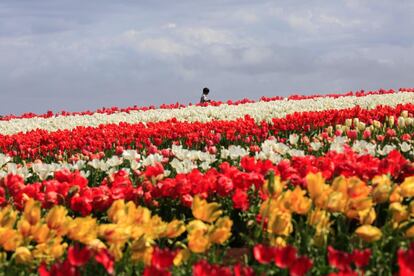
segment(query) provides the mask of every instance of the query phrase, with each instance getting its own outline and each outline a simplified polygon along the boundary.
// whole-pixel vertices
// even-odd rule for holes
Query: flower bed
[[[112,112],[61,116],[66,120],[49,128],[31,129],[15,123],[41,119],[48,124],[60,117],[5,120],[0,142],[0,271],[5,274],[74,275],[82,274],[161,275],[410,275],[414,273],[413,259],[414,255],[414,159],[413,143],[414,107],[411,103],[412,89],[403,89],[398,93],[382,91],[364,94],[306,98],[294,96],[287,112],[278,114],[269,111],[281,108],[279,99],[264,99],[256,103],[248,101],[234,105],[203,106],[143,111],[166,115],[154,120],[112,124],[110,117],[134,113],[116,109]],[[107,123],[97,126],[81,124],[83,117],[96,116]],[[199,115],[181,117],[181,110]],[[79,118],[72,126],[65,124],[70,119]],[[323,108],[311,111],[306,110],[322,104]],[[200,113],[210,114],[206,120]]]

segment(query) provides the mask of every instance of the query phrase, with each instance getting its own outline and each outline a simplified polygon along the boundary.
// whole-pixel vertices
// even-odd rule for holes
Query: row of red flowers
[[[211,168],[205,174],[196,169],[188,174],[179,174],[172,178],[167,178],[157,181],[156,179],[163,175],[164,167],[160,164],[147,167],[139,179],[134,183],[126,172],[121,170],[110,177],[105,178],[97,187],[88,186],[88,180],[76,172],[72,173],[66,170],[55,172],[54,178],[34,183],[25,183],[22,177],[10,174],[0,182],[0,203],[4,204],[11,200],[18,208],[22,208],[27,197],[33,198],[41,202],[44,208],[49,208],[57,204],[63,204],[74,211],[84,216],[94,212],[103,212],[117,199],[143,201],[150,205],[158,205],[157,200],[168,198],[177,199],[188,208],[192,203],[193,196],[200,195],[206,197],[210,195],[217,195],[221,197],[232,197],[234,208],[246,210],[249,206],[249,199],[247,192],[253,184],[260,191],[266,175],[271,170],[283,180],[288,180],[291,185],[306,186],[306,176],[310,173],[321,172],[324,178],[328,180],[340,175],[348,177],[356,176],[365,181],[371,180],[374,176],[388,174],[398,183],[408,176],[414,175],[414,166],[397,151],[392,151],[388,156],[381,160],[370,155],[358,155],[351,151],[347,151],[343,153],[329,152],[324,156],[318,157],[313,156],[295,157],[290,160],[284,160],[277,165],[272,164],[269,160],[264,161],[256,160],[251,157],[244,157],[240,163],[241,169],[225,162],[219,165],[219,170]]]
[[[271,123],[263,122],[258,124],[250,116],[234,121],[216,121],[205,123],[191,123],[172,120],[166,122],[130,124],[126,123],[103,125],[97,128],[87,127],[78,127],[73,130],[63,130],[49,133],[43,130],[31,131],[27,133],[4,136],[0,135],[0,150],[8,155],[34,159],[49,156],[63,155],[69,156],[75,153],[84,151],[95,152],[113,149],[118,146],[126,148],[148,149],[153,146],[167,147],[174,143],[182,144],[191,148],[200,148],[204,146],[233,144],[237,142],[243,142],[257,144],[272,136],[286,137],[291,132],[300,131],[309,132],[325,127],[343,123],[350,118],[357,118],[362,122],[370,124],[375,120],[382,121],[391,116],[398,117],[404,110],[411,116],[414,112],[414,104],[407,104],[394,107],[380,106],[371,110],[362,109],[357,106],[351,109],[339,110],[330,110],[318,112],[305,112],[288,115],[284,118],[274,118]]]
[[[256,262],[263,265],[270,265],[289,272],[289,276],[303,276],[312,268],[313,262],[308,256],[299,256],[296,248],[290,245],[278,248],[261,244],[256,244],[252,250],[253,256]],[[45,264],[41,265],[38,270],[40,276],[60,275],[80,275],[79,269],[87,264],[92,260],[102,265],[109,274],[114,273],[114,262],[112,257],[108,254],[107,250],[102,249],[96,253],[86,247],[81,248],[76,245],[70,247],[68,251],[67,259],[62,262],[54,264],[48,269]],[[355,249],[350,253],[337,250],[329,245],[327,256],[328,264],[336,271],[329,273],[329,276],[356,276],[364,274],[364,267],[369,264],[372,254],[372,250],[368,248],[363,250]],[[193,265],[192,270],[193,276],[252,276],[256,274],[253,268],[239,263],[231,266],[227,265],[211,264],[205,259],[202,259]],[[169,276],[173,265],[173,261],[177,254],[176,250],[163,249],[156,247],[151,258],[151,265],[144,269],[143,275],[147,276],[160,275]],[[407,250],[401,249],[398,252],[399,276],[405,276],[414,275],[414,266],[412,260],[414,257],[414,242],[410,246]]]

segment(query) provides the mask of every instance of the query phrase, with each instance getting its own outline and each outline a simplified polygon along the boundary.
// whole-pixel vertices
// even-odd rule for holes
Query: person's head
[[[206,95],[210,94],[209,93],[209,90],[206,86],[203,90],[203,94]]]

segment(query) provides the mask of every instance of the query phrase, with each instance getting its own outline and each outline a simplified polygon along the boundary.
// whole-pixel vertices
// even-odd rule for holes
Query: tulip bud
[[[380,229],[376,227],[369,225],[364,225],[359,227],[358,227],[355,232],[358,237],[367,242],[374,242],[382,238],[382,233]]]
[[[354,126],[357,126],[359,123],[359,118],[354,118],[353,121]]]
[[[400,128],[405,128],[406,124],[405,126],[405,119],[403,117],[399,117],[398,120],[398,128],[402,129]]]
[[[346,132],[345,133],[349,130],[350,130],[350,127],[347,126],[343,126],[342,128],[342,132]]]
[[[357,129],[360,131],[364,131],[366,127],[366,124],[362,122],[359,122],[357,125]]]
[[[371,131],[369,129],[365,129],[363,133],[363,138],[366,139],[370,138],[371,136]]]
[[[328,130],[326,130],[329,135],[332,135],[333,131],[333,127],[331,126],[330,126],[326,129]]]
[[[401,113],[401,115],[403,118],[407,118],[408,116],[408,111],[407,110],[403,110]]]
[[[373,121],[373,126],[376,128],[381,128],[381,122],[380,122],[376,120]]]
[[[389,126],[392,127],[394,126],[395,122],[395,120],[394,116],[390,116],[388,119]]]
[[[351,127],[352,123],[352,119],[347,119],[345,120],[345,124],[347,127]]]

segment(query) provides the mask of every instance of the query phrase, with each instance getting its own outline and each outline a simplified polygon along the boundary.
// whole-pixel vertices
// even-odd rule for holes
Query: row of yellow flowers
[[[232,221],[227,217],[221,217],[222,212],[217,203],[211,203],[196,197],[192,209],[194,217],[187,225],[182,220],[174,220],[170,222],[165,222],[157,215],[152,215],[150,210],[141,206],[137,206],[132,202],[125,203],[122,199],[115,201],[107,213],[108,223],[98,223],[97,219],[90,216],[73,218],[68,215],[68,210],[62,206],[55,206],[42,216],[42,211],[39,203],[32,199],[26,201],[23,213],[16,210],[10,205],[0,209],[0,246],[4,250],[1,254],[3,261],[6,257],[6,252],[14,252],[13,257],[17,263],[51,263],[63,256],[68,245],[67,240],[81,243],[96,251],[106,247],[115,259],[120,261],[127,245],[131,248],[131,261],[141,261],[149,265],[155,241],[162,238],[173,239],[188,231],[188,249],[184,244],[174,260],[175,264],[180,264],[188,255],[190,250],[197,253],[205,252],[212,244],[222,244],[231,236]]]
[[[394,184],[387,175],[376,176],[368,183],[354,176],[349,178],[342,176],[335,178],[331,184],[327,184],[321,173],[309,173],[306,178],[306,189],[297,186],[292,190],[286,189],[286,183],[282,182],[277,175],[274,180],[266,183],[264,187],[269,198],[263,202],[260,209],[261,218],[267,219],[266,231],[269,235],[271,244],[276,245],[285,245],[285,240],[293,231],[292,214],[307,215],[307,223],[315,228],[316,232],[313,240],[316,245],[322,245],[331,231],[332,219],[332,214],[337,213],[345,215],[347,219],[357,221],[360,225],[354,233],[366,242],[372,242],[380,239],[382,235],[381,229],[373,225],[377,217],[375,205],[389,202],[388,208],[391,215],[390,223],[394,229],[400,228],[413,221],[414,213],[414,201],[409,202],[414,195],[414,177],[408,177],[400,184]],[[414,238],[414,225],[409,227],[405,232],[406,237]]]
[[[22,213],[10,205],[0,208],[0,245],[2,249],[0,262],[7,258],[7,252],[12,252],[12,258],[15,262],[29,264],[35,267],[41,263],[52,263],[64,257],[69,244],[75,242],[83,244],[92,250],[107,249],[116,261],[121,260],[128,249],[131,253],[131,261],[150,264],[154,247],[160,239],[169,239],[174,241],[178,252],[174,260],[175,265],[182,264],[192,253],[204,253],[214,244],[224,244],[231,236],[233,223],[229,216],[224,216],[219,203],[209,202],[197,196],[193,200],[192,211],[193,216],[185,221],[175,219],[169,222],[164,221],[160,216],[152,214],[148,208],[137,206],[134,202],[115,201],[107,212],[107,216],[99,220],[91,216],[83,217],[71,217],[64,206],[55,206],[47,211],[42,209],[40,203],[28,197]],[[375,225],[377,217],[375,207],[383,203],[389,210],[390,218],[387,222],[395,229],[408,225],[404,231],[407,238],[414,238],[414,226],[410,226],[414,216],[414,201],[409,200],[414,196],[414,177],[408,177],[400,184],[393,183],[387,175],[377,176],[367,183],[356,177],[338,176],[331,184],[327,184],[321,173],[309,173],[306,178],[306,188],[297,186],[291,189],[277,176],[266,182],[263,188],[267,199],[261,203],[259,214],[262,221],[258,223],[271,245],[283,247],[294,230],[293,215],[306,216],[307,224],[315,229],[313,240],[314,246],[326,246],[327,237],[332,233],[331,227],[335,219],[334,214],[342,214],[348,219],[359,223],[354,234],[366,242],[373,242],[382,238],[382,225]]]

